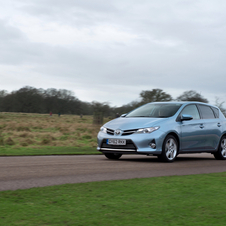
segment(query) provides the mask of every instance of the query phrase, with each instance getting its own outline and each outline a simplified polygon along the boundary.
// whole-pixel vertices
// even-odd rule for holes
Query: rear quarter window
[[[214,112],[216,118],[219,118],[219,110],[216,108],[212,107],[212,109]]]

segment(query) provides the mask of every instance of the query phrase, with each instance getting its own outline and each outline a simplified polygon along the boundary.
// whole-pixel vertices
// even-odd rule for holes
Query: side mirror
[[[182,115],[181,116],[181,121],[188,121],[193,119],[194,118],[190,115],[184,114]]]
[[[127,114],[123,114],[119,117],[124,117],[128,114],[126,113]]]

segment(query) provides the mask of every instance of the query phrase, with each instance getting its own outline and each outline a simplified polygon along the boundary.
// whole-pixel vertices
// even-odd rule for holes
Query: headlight
[[[157,130],[161,127],[150,127],[148,128],[144,128],[137,130],[136,134],[137,133],[139,134],[144,133],[152,133],[152,132]]]
[[[106,133],[107,133],[107,128],[103,127],[101,127],[100,130],[101,132]]]

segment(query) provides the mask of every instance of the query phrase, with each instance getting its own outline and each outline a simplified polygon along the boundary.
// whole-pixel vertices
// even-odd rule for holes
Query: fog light
[[[156,148],[156,144],[155,143],[151,143],[149,144],[152,149],[155,149]]]

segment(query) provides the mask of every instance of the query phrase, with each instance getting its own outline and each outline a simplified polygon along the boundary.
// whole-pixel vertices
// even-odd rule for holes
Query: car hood
[[[159,126],[160,124],[161,123],[169,119],[165,118],[141,118],[136,117],[132,118],[118,118],[111,121],[110,121],[103,126],[106,127],[110,129],[117,130],[115,129],[127,130],[145,128],[155,126]]]

